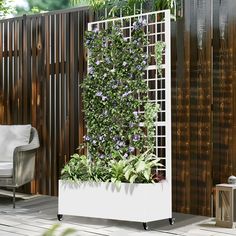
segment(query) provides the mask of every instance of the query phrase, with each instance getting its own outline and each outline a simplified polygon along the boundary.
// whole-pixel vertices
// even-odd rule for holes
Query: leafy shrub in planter
[[[134,23],[134,28],[130,40],[124,37],[118,25],[110,27],[106,30],[99,31],[96,29],[86,34],[86,45],[89,50],[89,63],[88,74],[82,85],[83,91],[83,101],[87,130],[87,134],[84,138],[88,149],[88,156],[74,154],[70,162],[66,165],[62,171],[62,178],[78,181],[109,181],[117,183],[124,182],[154,182],[160,180],[155,171],[160,164],[153,152],[154,121],[156,118],[159,106],[148,102],[148,89],[147,84],[143,78],[145,68],[148,63],[148,59],[142,48],[148,43],[143,31],[144,22],[141,19]],[[139,111],[144,109],[144,113]]]

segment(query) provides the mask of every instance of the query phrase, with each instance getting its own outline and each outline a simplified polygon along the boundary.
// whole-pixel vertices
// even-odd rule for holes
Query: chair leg
[[[13,208],[15,208],[15,186],[13,189]]]

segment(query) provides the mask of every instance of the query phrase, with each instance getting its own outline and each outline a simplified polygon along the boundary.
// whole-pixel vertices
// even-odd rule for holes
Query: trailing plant
[[[86,146],[88,150],[87,156],[84,155],[74,154],[69,162],[62,171],[62,179],[78,181],[112,182],[119,186],[121,182],[140,183],[147,183],[161,180],[156,171],[160,165],[159,160],[153,153],[154,147],[154,123],[157,118],[157,114],[160,109],[159,105],[148,102],[148,89],[147,84],[143,78],[145,68],[148,63],[148,59],[143,49],[147,44],[143,29],[146,22],[140,19],[133,24],[133,30],[130,39],[126,39],[121,32],[119,25],[112,26],[105,30],[98,31],[96,28],[92,31],[86,33],[86,45],[89,50],[89,66],[87,75],[82,85],[83,91],[83,101],[87,133],[84,137],[85,144],[81,145],[82,148]],[[139,112],[143,108],[144,112]]]
[[[162,74],[162,66],[161,68],[162,62],[162,54],[165,47],[165,43],[162,41],[157,41],[155,45],[155,54],[157,69],[159,76],[163,75]]]
[[[147,64],[147,58],[143,50],[143,46],[147,44],[142,27],[145,22],[139,21],[134,23],[134,29],[130,42],[124,38],[118,26],[113,27],[99,32],[95,30],[86,34],[86,44],[89,50],[90,64],[88,75],[82,84],[85,118],[88,130],[87,134],[84,138],[88,145],[88,150],[90,157],[111,158],[118,154],[127,157],[136,150],[142,152],[145,145],[144,131],[140,125],[143,120],[143,115],[138,112],[139,108],[147,102],[147,86],[145,81],[143,80],[144,70]],[[142,99],[138,98],[142,93]]]
[[[154,141],[155,131],[153,127],[154,126],[154,122],[156,122],[157,116],[157,114],[160,110],[160,106],[161,105],[157,104],[150,103],[149,102],[145,104],[144,111],[145,109],[144,118],[144,127],[146,127],[146,137],[147,149],[151,151],[151,153],[154,149]]]

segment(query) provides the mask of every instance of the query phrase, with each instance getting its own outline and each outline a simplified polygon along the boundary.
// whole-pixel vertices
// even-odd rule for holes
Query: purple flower
[[[104,139],[104,137],[103,136],[99,136],[99,141],[103,141]]]
[[[105,155],[104,154],[100,154],[99,157],[100,159],[104,159],[105,157]]]
[[[135,111],[133,113],[136,118],[138,117],[138,113],[139,112]]]
[[[102,95],[102,92],[100,91],[95,94],[95,95],[99,97],[103,96]]]
[[[98,61],[96,61],[96,65],[99,65],[101,63],[98,59]]]
[[[124,61],[122,65],[125,66],[127,65],[127,62]]]
[[[129,91],[125,93],[121,96],[123,97],[126,97],[133,92]]]
[[[134,152],[135,148],[131,146],[128,148],[128,152],[130,153]]]
[[[127,158],[128,156],[128,154],[126,152],[124,155],[124,158]]]
[[[145,19],[139,19],[139,23],[143,25],[141,26],[146,26],[147,24],[147,20]]]
[[[134,123],[132,122],[130,122],[129,125],[130,128],[134,127]]]
[[[113,141],[115,141],[119,140],[119,136],[114,136],[113,139]]]
[[[118,143],[117,141],[117,145],[121,147],[125,146],[125,143],[123,141],[119,141]]]
[[[97,141],[95,140],[93,140],[92,143],[94,145],[96,145]]]
[[[94,34],[95,33],[98,33],[99,31],[99,29],[97,27],[93,29]]]
[[[103,101],[107,100],[107,96],[102,96],[102,101]]]
[[[147,23],[146,19],[140,19],[142,18],[138,19],[138,21],[134,22],[133,25],[134,30],[138,30],[142,28],[142,27],[147,25]]]
[[[133,141],[135,142],[140,140],[140,135],[135,134],[133,137]]]
[[[139,64],[138,66],[136,66],[137,71],[138,70],[142,70],[142,68]]]
[[[88,70],[89,74],[91,74],[91,76],[94,72],[94,68],[93,67],[89,67]]]
[[[88,142],[89,140],[90,142],[90,137],[88,135],[84,135],[86,136],[83,136],[83,139]]]

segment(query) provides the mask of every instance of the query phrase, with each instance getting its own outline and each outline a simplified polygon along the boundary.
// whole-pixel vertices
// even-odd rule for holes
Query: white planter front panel
[[[122,220],[141,222],[147,222],[170,218],[172,217],[171,194],[171,189],[170,185],[166,180],[161,183],[153,184],[136,184],[122,183],[119,191],[113,183],[82,183],[78,184],[70,181],[59,180],[59,199],[58,214],[79,216],[109,219]]]

